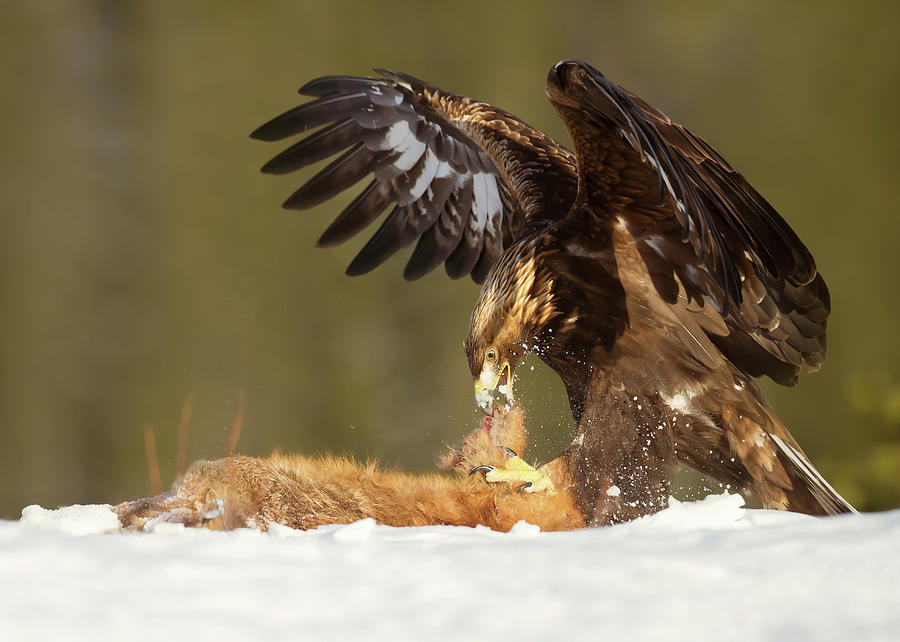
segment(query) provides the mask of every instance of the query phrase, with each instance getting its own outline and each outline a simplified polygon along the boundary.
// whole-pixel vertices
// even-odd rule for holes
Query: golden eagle
[[[498,107],[445,91],[405,74],[377,69],[382,78],[328,76],[309,81],[298,93],[315,98],[260,126],[251,136],[273,142],[326,124],[267,162],[262,171],[282,175],[343,152],[286,200],[285,208],[304,209],[320,204],[372,173],[372,179],[324,232],[317,245],[336,245],[360,232],[393,204],[391,211],[346,270],[351,276],[369,272],[401,248],[417,242],[403,275],[415,280],[442,263],[451,279],[467,275],[483,285],[470,322],[466,348],[479,406],[490,413],[496,389],[511,397],[515,367],[525,352],[536,352],[563,380],[578,431],[572,444],[549,466],[575,480],[581,509],[595,524],[621,521],[665,507],[669,496],[669,469],[678,460],[733,487],[753,491],[767,507],[826,515],[854,509],[825,481],[772,410],[752,378],[766,375],[782,385],[794,385],[802,364],[815,371],[825,358],[829,293],[809,251],[779,214],[706,142],[583,62],[568,60],[554,65],[547,75],[546,94],[568,130],[574,153]]]

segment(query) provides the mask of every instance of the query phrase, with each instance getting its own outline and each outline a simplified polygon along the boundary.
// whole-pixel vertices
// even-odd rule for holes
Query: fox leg
[[[221,499],[210,499],[203,503],[186,501],[186,499],[171,491],[157,496],[123,503],[113,507],[123,527],[133,530],[143,530],[150,528],[150,524],[163,523],[181,524],[188,527],[204,527],[216,530],[224,528],[225,504]]]
[[[199,527],[214,530],[227,530],[250,526],[258,513],[259,501],[254,495],[254,490],[260,487],[252,473],[267,470],[265,460],[236,455],[217,461],[197,461],[175,482],[170,490],[156,496],[123,503],[113,507],[123,527],[129,530],[149,530],[155,525],[161,523],[182,524],[187,527]]]

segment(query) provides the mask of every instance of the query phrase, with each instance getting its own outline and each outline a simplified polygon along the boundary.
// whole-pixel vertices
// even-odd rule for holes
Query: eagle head
[[[490,272],[471,316],[465,347],[472,376],[475,380],[474,387],[476,403],[487,414],[492,414],[495,391],[505,396],[508,404],[513,400],[512,387],[516,365],[525,353],[540,348],[540,337],[549,320],[555,316],[553,282],[548,272],[540,268],[532,242],[517,248],[513,247],[503,254]]]

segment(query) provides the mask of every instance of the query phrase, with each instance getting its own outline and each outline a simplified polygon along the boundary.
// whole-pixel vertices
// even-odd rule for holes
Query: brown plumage
[[[198,461],[163,495],[119,504],[115,509],[124,528],[139,531],[152,519],[220,530],[254,526],[266,531],[272,522],[304,530],[322,525],[349,523],[368,517],[390,526],[416,526],[442,524],[470,526],[483,525],[505,532],[521,519],[540,526],[542,530],[568,530],[584,526],[584,520],[574,504],[573,496],[564,490],[570,486],[563,471],[551,473],[560,493],[521,493],[506,484],[488,484],[481,475],[468,475],[475,465],[489,464],[502,465],[507,456],[498,446],[514,447],[524,453],[525,431],[520,408],[514,408],[507,414],[495,414],[489,430],[479,429],[467,437],[460,448],[450,451],[443,461],[444,467],[456,471],[455,475],[426,474],[418,475],[383,470],[373,463],[361,464],[342,457],[310,457],[275,454],[264,458],[234,456],[216,461]]]
[[[575,145],[573,153],[503,110],[447,92],[404,74],[381,72],[384,78],[325,77],[309,82],[300,92],[317,98],[261,126],[252,136],[273,141],[331,122],[267,163],[263,171],[286,173],[345,149],[349,150],[301,187],[284,205],[303,209],[320,203],[372,173],[372,181],[323,234],[322,246],[346,240],[374,220],[391,202],[396,205],[347,270],[351,275],[369,271],[406,244],[419,241],[403,274],[414,279],[444,262],[451,277],[468,274],[484,285],[472,315],[466,348],[480,406],[489,408],[494,389],[512,385],[515,367],[524,352],[537,352],[563,379],[579,432],[554,466],[578,479],[580,508],[595,524],[625,520],[666,506],[671,465],[680,460],[726,483],[755,492],[768,507],[822,514],[853,510],[819,474],[768,405],[752,378],[766,375],[785,386],[794,384],[802,364],[815,371],[826,357],[825,327],[830,308],[828,291],[809,251],[778,213],[707,143],[584,63],[564,60],[549,70],[546,91]]]

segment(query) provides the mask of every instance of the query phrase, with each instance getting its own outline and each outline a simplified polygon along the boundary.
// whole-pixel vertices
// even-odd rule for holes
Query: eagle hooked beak
[[[494,402],[495,392],[498,392],[505,397],[507,406],[513,402],[512,384],[513,378],[511,366],[507,360],[498,371],[495,367],[487,365],[483,368],[481,374],[474,384],[474,389],[476,404],[486,415],[492,415]]]

